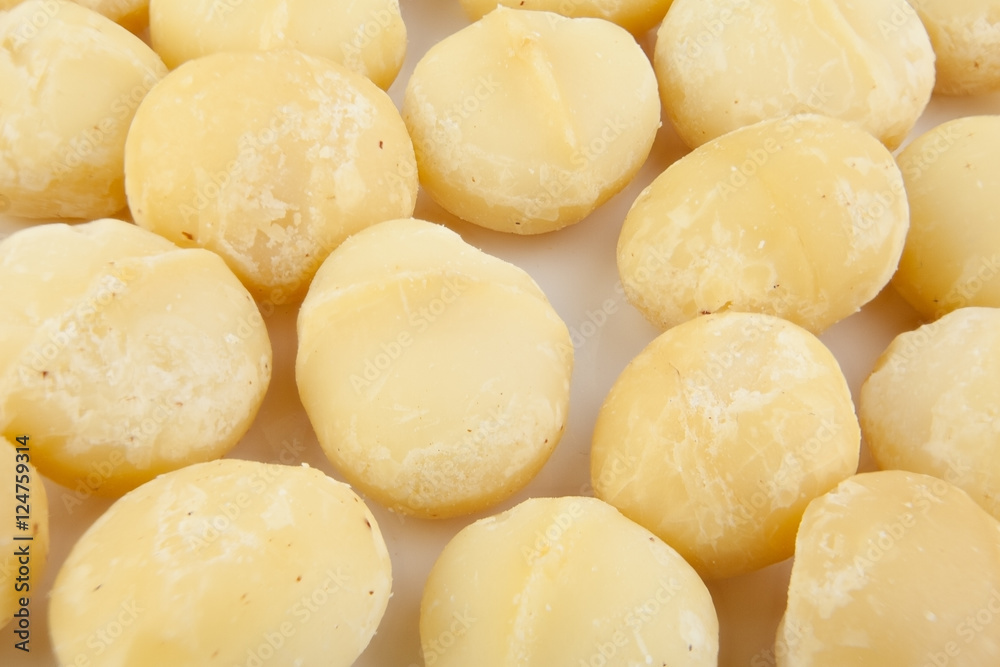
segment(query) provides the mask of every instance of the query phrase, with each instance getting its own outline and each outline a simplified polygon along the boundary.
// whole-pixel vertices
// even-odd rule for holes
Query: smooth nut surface
[[[296,377],[302,402],[326,454],[351,483],[382,504],[398,512],[433,518],[467,514],[493,505],[525,486],[545,463],[564,431],[568,414],[573,352],[567,328],[540,290],[523,270],[469,246],[455,233],[432,223],[410,219],[380,223],[350,238],[330,256],[318,273],[299,312]]]
[[[420,633],[425,665],[439,667],[477,664],[484,667],[612,664],[626,665],[667,664],[679,667],[715,667],[718,659],[718,623],[710,594],[695,572],[673,549],[598,499],[579,497],[528,499],[507,512],[475,522],[458,533],[446,546],[430,573],[421,604]]]
[[[547,12],[512,10],[500,6],[481,20],[435,44],[418,63],[406,89],[402,112],[416,149],[422,185],[443,208],[463,219],[494,230],[524,234],[546,233],[579,221],[628,184],[648,156],[660,121],[655,75],[646,56],[628,31],[599,19],[571,19]]]

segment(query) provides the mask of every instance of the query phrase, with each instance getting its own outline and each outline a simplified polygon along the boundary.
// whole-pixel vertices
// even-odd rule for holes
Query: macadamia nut
[[[808,503],[857,471],[861,436],[847,383],[832,353],[810,333],[780,318],[756,314],[726,313],[701,317],[667,331],[640,353],[621,374],[601,407],[593,437],[591,472],[595,494],[672,545],[706,580],[747,573],[792,556],[797,523]]]
[[[871,133],[893,150],[902,142],[929,102],[935,78],[934,54],[928,34],[907,0],[720,0],[675,0],[658,32],[654,60],[664,108],[684,142],[693,148],[738,128],[768,119],[806,111],[841,118]]]
[[[718,624],[710,593],[693,569],[669,546],[604,503],[592,498],[532,498],[501,514],[475,522],[458,533],[443,550],[428,578],[421,605],[420,633],[425,665],[437,667],[476,666],[481,667],[575,665],[670,665],[674,667],[715,667],[718,663]]]
[[[61,568],[52,589],[49,618],[54,652],[60,664],[103,666],[137,664],[159,667],[266,664],[350,666],[366,647],[386,610],[392,582],[389,554],[375,519],[352,489],[314,469],[226,459],[187,467],[161,476],[120,498],[80,537]]]
[[[322,261],[344,238],[374,223],[413,214],[418,186],[414,150],[398,112],[388,96],[367,79],[325,59],[290,51],[218,53],[185,63],[156,86],[138,110],[126,143],[125,167],[129,205],[137,223],[184,247],[201,246],[219,253],[256,297],[277,304],[301,298]]]
[[[9,202],[8,214],[30,218],[97,218],[113,214],[125,208],[124,169],[124,147],[128,130],[138,105],[167,70],[154,52],[137,37],[100,14],[65,0],[28,0],[5,12],[0,11],[0,113],[3,122],[0,146],[0,201]]]
[[[382,223],[353,236],[332,254],[318,272],[299,313],[296,377],[303,404],[326,455],[353,485],[394,511],[431,518],[465,514],[491,506],[522,488],[540,470],[562,435],[567,418],[573,352],[567,328],[534,282],[520,269],[467,245],[457,234],[432,223],[409,219]]]
[[[462,0],[462,5],[468,15],[474,20],[480,19],[499,5],[515,9],[553,12],[571,18],[598,18],[607,20],[617,24],[637,35],[644,33],[660,23],[670,6],[671,0]]]
[[[941,480],[910,472],[888,471],[858,475],[841,483],[836,489],[810,503],[802,519],[797,536],[786,610],[777,634],[775,649],[778,667],[878,667],[889,665],[996,665],[1000,659],[1000,525],[962,491]]]
[[[958,118],[944,123],[915,139],[898,156],[911,213],[909,230],[897,273],[893,278],[893,286],[924,318],[933,319],[959,308],[971,306],[1000,307],[1000,207],[997,203],[997,193],[1000,188],[1000,115]]]
[[[600,19],[570,19],[547,12],[512,10],[501,6],[477,22],[438,43],[418,62],[404,96],[403,116],[413,138],[422,183],[434,200],[449,212],[465,220],[494,230],[524,234],[548,233],[579,221],[627,185],[650,153],[660,119],[655,76],[648,59],[628,31]]]
[[[217,255],[201,249],[182,250],[163,238],[122,221],[107,219],[70,227],[62,224],[36,226],[16,233],[0,243],[0,432],[11,441],[23,434],[31,435],[32,461],[42,473],[61,484],[87,494],[119,495],[166,471],[220,457],[232,448],[251,425],[271,379],[271,349],[266,327],[250,295]]]
[[[618,266],[626,296],[653,324],[665,329],[703,314],[732,310],[768,313],[783,317],[817,334],[858,310],[877,295],[893,275],[902,252],[908,224],[908,210],[902,175],[888,150],[868,134],[843,121],[816,115],[804,115],[766,121],[737,130],[700,147],[671,165],[640,194],[627,215],[618,243]]]
[[[946,95],[980,95],[1000,91],[1000,8],[994,0],[908,0],[918,14],[929,34],[936,56],[936,76],[935,91]]]
[[[293,49],[332,60],[370,79],[383,89],[389,89],[401,66],[406,52],[407,36],[397,0],[355,0],[348,2],[321,0],[284,0],[278,3],[267,0],[149,0],[150,36],[153,47],[169,67],[173,68],[188,60],[223,51],[240,51]]]
[[[886,469],[904,469],[942,478],[961,488],[996,518],[1000,519],[1000,308],[962,308],[934,322],[897,337],[879,359],[860,393],[859,414],[864,437],[879,467]]]

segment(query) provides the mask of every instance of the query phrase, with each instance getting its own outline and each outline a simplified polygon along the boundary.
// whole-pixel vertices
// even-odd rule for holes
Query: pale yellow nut
[[[137,113],[126,143],[125,168],[129,205],[137,223],[183,246],[201,246],[219,253],[257,298],[277,304],[301,298],[322,260],[349,235],[382,220],[411,215],[417,198],[417,173],[412,144],[393,101],[369,80],[329,60],[291,51],[218,53],[191,61],[168,74],[150,93]]]
[[[570,18],[601,18],[617,24],[639,36],[659,24],[670,7],[672,0],[462,0],[462,5],[467,14],[474,20],[478,20],[500,5],[516,9],[553,12]]]
[[[135,33],[141,32],[147,26],[149,0],[71,0],[75,3],[97,12]],[[25,0],[0,0],[0,10],[12,8]]]
[[[631,180],[649,154],[660,120],[655,76],[648,59],[628,31],[600,19],[571,19],[547,12],[520,11],[500,7],[475,23],[438,43],[419,61],[406,89],[402,113],[414,142],[422,184],[439,205],[460,218],[491,229],[521,234],[545,233],[578,222],[621,189]]]
[[[615,383],[600,410],[593,437],[590,472],[596,494],[673,546],[704,578],[713,579],[747,573],[792,556],[797,523],[808,503],[857,471],[860,435],[848,386],[833,354],[814,336],[787,321],[765,315],[728,313],[701,317],[662,334],[631,362]]]
[[[455,233],[432,223],[409,219],[380,223],[350,238],[327,259],[314,280],[299,313],[296,376],[301,399],[326,455],[351,483],[374,499],[393,510],[432,519],[465,514],[494,505],[526,485],[542,467],[561,437],[566,424],[573,353],[567,328],[526,272],[465,244]]]
[[[169,67],[173,68],[191,59],[223,51],[293,49],[332,60],[370,79],[383,89],[388,89],[400,70],[406,51],[407,35],[397,0],[355,0],[351,2],[320,0],[170,0],[149,0],[150,39],[153,47]]]
[[[124,171],[124,147],[129,125],[140,102],[167,70],[153,51],[136,36],[96,12],[64,0],[30,0],[0,14],[0,116],[3,120],[3,140],[0,144],[0,202],[7,202],[6,214],[31,218],[97,218],[115,213],[125,208]]]
[[[843,119],[871,133],[893,150],[903,141],[929,102],[935,78],[934,55],[928,34],[907,0],[723,0],[711,3],[701,0],[675,0],[658,31],[654,59],[664,109],[684,142],[693,148],[744,125],[795,113],[814,112]]]
[[[651,322],[664,329],[704,314],[729,310],[769,313],[788,319],[817,334],[860,309],[888,283],[899,261],[908,225],[908,207],[900,171],[888,150],[871,136],[843,121],[812,114],[760,122],[717,138],[674,163],[640,194],[628,213],[618,241],[618,267],[626,297]]]
[[[593,665],[670,665],[674,667],[716,667],[719,656],[718,622],[710,594],[698,575],[672,548],[601,501],[590,497],[532,498],[499,515],[479,520],[458,533],[447,545],[430,572],[421,603],[420,636],[426,667]]]
[[[375,518],[351,488],[314,469],[228,459],[196,465],[160,476],[118,500],[80,537],[61,568],[52,589],[49,620],[54,652],[61,665],[114,666],[140,664],[155,667],[237,665],[322,665],[349,667],[368,644],[386,610],[392,581],[389,555]]]
[[[216,255],[201,249],[180,249],[163,238],[128,223],[107,219],[70,227],[61,224],[33,227],[16,233],[0,243],[0,432],[10,440],[24,434],[31,435],[33,463],[47,476],[77,492],[74,499],[95,494],[119,495],[166,471],[220,457],[232,448],[249,428],[264,397],[271,375],[271,349],[265,324],[249,293]]]
[[[900,334],[883,353],[862,388],[858,405],[861,424],[866,442],[880,468],[909,470],[942,478],[961,488],[996,518],[1000,519],[1000,308],[962,308],[912,332]]]
[[[1000,524],[960,490],[942,480],[910,472],[886,471],[858,475],[809,504],[799,528],[786,608],[774,645],[778,667],[883,667],[887,665],[1000,665]]]
[[[909,0],[910,4],[914,7],[928,32],[936,54],[936,75],[935,92],[948,95],[982,95],[1000,90],[1000,5],[993,0]]]
[[[8,441],[0,436],[0,477],[3,481],[3,492],[0,496],[0,515],[4,521],[0,530],[0,627],[14,644],[25,642],[22,646],[30,648],[35,644],[31,643],[33,627],[37,621],[37,605],[33,605],[43,594],[42,583],[46,569],[50,544],[48,501],[41,475],[31,463],[33,440],[25,434],[20,434],[18,439]]]
[[[958,118],[944,123],[915,139],[898,156],[911,212],[910,227],[893,286],[925,318],[934,319],[958,308],[972,306],[1000,307],[1000,208],[997,204],[997,192],[1000,187],[1000,115]]]

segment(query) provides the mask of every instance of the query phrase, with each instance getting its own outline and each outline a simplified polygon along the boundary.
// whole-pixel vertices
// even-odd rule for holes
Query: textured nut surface
[[[860,435],[847,383],[832,353],[814,336],[784,320],[764,315],[726,313],[697,318],[662,334],[632,361],[617,380],[601,408],[592,440],[591,473],[595,494],[672,545],[706,579],[744,574],[792,556],[797,523],[808,502],[857,471]]]
[[[654,60],[664,108],[684,142],[693,147],[745,125],[794,113],[813,112],[844,119],[875,135],[892,150],[901,143],[927,105],[934,85],[934,54],[927,32],[906,0],[808,0],[723,0],[715,2],[675,0],[658,32]]]
[[[351,488],[314,469],[227,459],[187,467],[161,476],[120,498],[88,530],[74,546],[55,579],[50,606],[50,623],[54,649],[60,664],[190,666],[252,664],[267,655],[274,664],[350,666],[370,641],[386,609],[392,582],[390,558],[375,518]]]

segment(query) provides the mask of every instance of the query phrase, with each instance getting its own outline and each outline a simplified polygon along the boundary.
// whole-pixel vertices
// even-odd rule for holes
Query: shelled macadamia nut
[[[420,633],[425,665],[429,667],[592,665],[670,665],[674,667],[716,667],[718,659],[718,622],[710,593],[693,569],[672,548],[601,501],[583,497],[532,498],[501,514],[477,521],[459,532],[446,546],[430,573],[421,602]]]
[[[602,405],[593,435],[591,473],[595,494],[672,545],[706,580],[748,573],[791,556],[798,522],[808,503],[857,471],[861,436],[849,389],[835,357],[817,338],[791,323],[771,316],[730,312],[700,317],[665,332],[640,353],[621,374]]]
[[[216,52],[293,49],[334,61],[370,79],[383,89],[389,89],[403,62],[407,44],[406,28],[401,16],[398,0],[355,0],[348,2],[321,0],[289,0],[279,3],[263,0],[149,0],[150,42],[169,67],[174,68],[187,61]]]
[[[608,20],[621,26],[638,36],[660,24],[671,4],[670,0],[462,0],[462,5],[468,15],[474,20],[478,20],[500,5],[514,9],[552,12],[570,18],[596,18]]]
[[[929,34],[936,56],[936,75],[935,92],[948,95],[980,95],[1000,91],[1000,12],[995,0],[908,0],[918,14]]]
[[[409,219],[381,223],[351,237],[321,266],[299,311],[296,377],[302,402],[326,455],[353,486],[392,510],[432,519],[465,514],[494,505],[525,486],[542,467],[560,439],[566,425],[573,355],[567,327],[525,271],[467,245],[457,234],[432,223]]]
[[[843,119],[873,134],[891,150],[900,145],[928,104],[935,81],[934,53],[926,30],[907,0],[724,0],[706,3],[702,0],[675,0],[658,31],[654,58],[664,109],[684,142],[693,148],[738,128],[764,120],[797,113],[812,112]]]
[[[167,70],[156,54],[134,34],[94,11],[65,0],[28,0],[0,14],[0,113],[2,120],[0,147],[0,201],[7,214],[29,218],[71,218],[92,219],[113,214],[125,208],[124,149],[128,129],[139,104]]]
[[[903,469],[939,477],[961,488],[996,518],[1000,519],[1000,308],[962,308],[916,330],[899,335],[882,355],[862,388],[858,408],[865,440],[877,463],[883,469]]]
[[[907,200],[899,168],[888,150],[871,136],[841,120],[810,114],[760,122],[715,139],[672,164],[639,195],[628,213],[618,241],[618,266],[625,294],[650,322],[664,329],[704,314],[730,310],[768,313],[788,319],[817,334],[860,309],[882,290],[897,268],[909,222]]]
[[[859,475],[841,483],[836,489],[812,502],[805,511],[797,536],[786,610],[776,635],[775,652],[778,667],[879,667],[887,665],[1000,665],[1000,524],[960,490],[942,480],[911,472],[885,471]]]
[[[389,554],[374,516],[350,487],[306,466],[293,467],[225,458],[167,473],[127,494],[112,505],[73,546],[53,585],[49,614],[53,649],[60,664],[102,666],[140,664],[152,667],[276,664],[350,666],[369,643],[388,605],[392,580]]]
[[[263,399],[271,377],[271,349],[265,324],[250,295],[217,255],[201,249],[181,249],[153,233],[118,220],[106,219],[74,226],[55,224],[32,227],[16,233],[0,243],[0,431],[9,441],[26,434],[32,439],[32,461],[46,477],[84,494],[117,495],[131,489],[161,473],[226,454],[248,430]]]
[[[627,185],[649,155],[661,118],[655,76],[647,57],[629,32],[601,19],[570,19],[552,13],[497,8],[479,21],[437,43],[418,63],[404,93],[403,116],[414,142],[422,184],[438,204],[461,219],[495,230],[523,234],[548,233],[579,221]]]
[[[893,278],[893,286],[925,318],[934,319],[958,308],[972,306],[1000,307],[1000,208],[997,204],[997,193],[1000,188],[1000,114],[959,118],[942,124],[915,139],[898,156],[911,213],[909,230],[897,273]]]
[[[136,114],[125,148],[126,191],[132,213],[138,225],[165,236],[182,247],[201,246],[217,252],[257,298],[279,304],[301,298],[322,260],[348,236],[372,224],[413,214],[418,186],[413,146],[392,99],[366,78],[328,60],[292,51],[218,53],[193,60],[172,71],[152,90]]]

